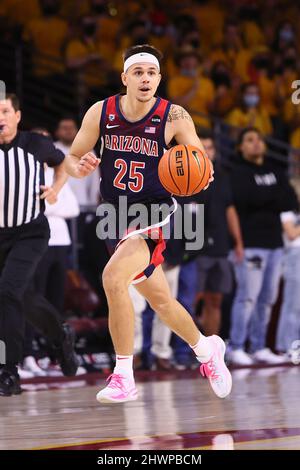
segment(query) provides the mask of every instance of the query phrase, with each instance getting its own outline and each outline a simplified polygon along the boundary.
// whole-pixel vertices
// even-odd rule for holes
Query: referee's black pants
[[[58,345],[62,342],[64,334],[59,313],[43,296],[35,291],[33,285],[33,277],[38,264],[47,249],[50,232],[48,222],[44,215],[40,215],[37,219],[21,226],[5,229],[0,229],[0,340],[4,341],[6,350],[6,364],[11,365],[18,364],[23,358],[23,346],[25,323],[25,318],[52,342]]]

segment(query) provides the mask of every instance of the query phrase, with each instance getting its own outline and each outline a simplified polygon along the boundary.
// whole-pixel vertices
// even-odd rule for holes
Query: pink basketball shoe
[[[134,380],[131,380],[121,375],[122,374],[113,373],[106,379],[109,383],[105,388],[98,392],[96,399],[101,403],[118,403],[137,400],[138,394],[135,384]]]
[[[200,371],[202,375],[207,377],[213,390],[217,396],[221,398],[225,398],[231,392],[232,384],[232,378],[230,373],[224,361],[225,349],[226,349],[224,341],[217,335],[213,335],[207,338],[212,344],[213,352],[211,359],[208,362],[204,363],[200,366]]]

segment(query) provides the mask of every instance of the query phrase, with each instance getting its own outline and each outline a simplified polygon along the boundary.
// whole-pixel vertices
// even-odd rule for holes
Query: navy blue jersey
[[[171,197],[161,184],[158,177],[158,164],[166,148],[164,135],[166,122],[171,103],[166,100],[157,97],[154,106],[144,118],[135,122],[129,122],[122,114],[120,110],[120,94],[105,99],[103,106],[100,123],[101,147],[101,178],[100,191],[104,200],[117,205],[119,196],[127,196],[128,204],[140,202],[158,201]]]

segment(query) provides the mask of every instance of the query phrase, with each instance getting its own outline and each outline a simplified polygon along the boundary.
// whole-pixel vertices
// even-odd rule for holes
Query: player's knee
[[[122,285],[123,281],[125,285],[125,282],[120,276],[117,270],[111,267],[106,266],[103,272],[102,277],[102,281],[103,287],[106,293],[113,293],[111,294],[117,293]]]

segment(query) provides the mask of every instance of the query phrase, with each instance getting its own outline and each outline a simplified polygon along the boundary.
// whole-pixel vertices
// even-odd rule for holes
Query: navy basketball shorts
[[[171,197],[167,199],[156,201],[146,201],[143,205],[147,210],[148,216],[138,220],[137,215],[129,215],[132,204],[128,206],[128,210],[126,216],[126,226],[124,223],[125,211],[120,211],[119,207],[114,205],[116,216],[114,220],[116,231],[115,236],[105,236],[104,240],[111,257],[119,246],[132,236],[138,235],[144,238],[149,249],[150,255],[150,262],[146,269],[135,277],[131,284],[136,284],[145,280],[151,276],[157,266],[164,262],[164,258],[163,253],[166,247],[166,235],[170,234],[173,224],[173,215],[177,208],[177,201]],[[120,214],[122,218],[122,223],[120,223]],[[97,228],[97,235],[100,235]],[[100,206],[108,203],[104,202]],[[103,220],[103,215],[99,218]]]

